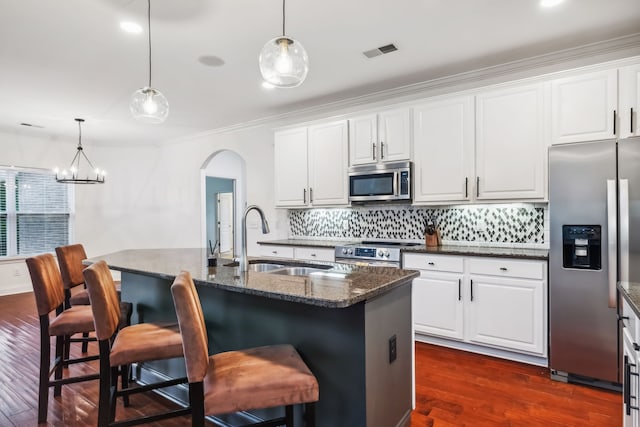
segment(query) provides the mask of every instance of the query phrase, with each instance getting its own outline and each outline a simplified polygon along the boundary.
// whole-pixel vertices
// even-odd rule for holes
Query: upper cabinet
[[[473,96],[464,96],[440,100],[417,105],[413,109],[414,147],[414,202],[444,202],[469,200],[472,189],[474,173],[474,119]]]
[[[480,93],[476,98],[476,167],[475,198],[479,200],[500,199],[543,199],[545,195],[547,146],[545,142],[545,126],[544,85],[540,84],[521,85]]]
[[[616,137],[617,69],[594,72],[558,79],[552,81],[552,109],[551,113],[552,129],[552,144],[608,139]]]
[[[634,136],[640,136],[640,128],[638,125],[638,111],[640,107],[640,65],[635,65],[622,68],[619,71],[619,129],[619,137],[624,138]]]
[[[478,93],[475,97],[471,96],[452,97],[418,105],[413,108],[414,132],[414,202],[434,204],[461,201],[502,200],[536,200],[545,198],[546,178],[545,110],[544,84],[512,86]]]
[[[410,112],[409,108],[399,108],[375,114],[370,114],[354,117],[349,120],[349,153],[351,166],[384,162],[410,160],[411,139]]]
[[[275,189],[276,207],[335,206],[348,204],[348,181],[347,177],[348,163],[348,143],[347,120],[343,120],[311,126],[279,131],[275,133],[275,172]]]

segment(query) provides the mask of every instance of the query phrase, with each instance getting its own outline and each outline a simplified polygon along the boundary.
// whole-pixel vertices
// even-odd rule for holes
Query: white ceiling
[[[147,83],[146,0],[0,0],[0,131],[75,139],[78,133],[74,117],[85,117],[83,139],[106,144],[153,143],[316,106],[378,91],[640,32],[640,0],[567,0],[552,10],[539,7],[539,0],[288,0],[287,5],[287,34],[304,44],[310,58],[310,70],[306,81],[298,89],[262,89],[257,57],[265,42],[281,33],[281,0],[152,0],[153,86],[162,91],[170,102],[170,116],[162,126],[136,123],[128,111],[130,94]],[[361,52],[390,43],[396,44],[400,51],[367,60]],[[118,26],[123,19],[140,22],[146,31],[137,35],[124,33]],[[204,66],[198,59],[204,56],[214,56],[225,62],[220,66]],[[20,126],[21,121],[45,127],[41,129]]]

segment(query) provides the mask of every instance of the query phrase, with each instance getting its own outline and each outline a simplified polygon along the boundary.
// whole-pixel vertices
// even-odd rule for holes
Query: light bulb
[[[289,53],[288,44],[288,40],[284,39],[280,39],[279,46],[279,53],[276,58],[274,63],[276,71],[281,74],[290,74],[292,70],[293,66],[292,58]]]
[[[143,104],[143,108],[146,114],[152,115],[156,113],[158,109],[158,105],[157,104],[153,98],[153,94],[152,91],[148,91],[146,97],[146,98]]]

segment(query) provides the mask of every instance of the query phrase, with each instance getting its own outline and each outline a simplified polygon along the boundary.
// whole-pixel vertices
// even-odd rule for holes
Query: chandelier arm
[[[150,7],[151,0],[148,0],[148,40],[149,62],[149,82],[148,87],[152,88],[151,83],[151,76],[152,68],[151,63],[152,59],[151,44],[151,32],[150,13],[151,15],[150,9],[151,5]]]
[[[93,171],[95,170],[95,168],[84,152],[85,151],[81,151],[79,152],[83,155],[82,156],[86,161],[89,165],[90,166],[90,170]],[[79,161],[78,162],[79,164]]]

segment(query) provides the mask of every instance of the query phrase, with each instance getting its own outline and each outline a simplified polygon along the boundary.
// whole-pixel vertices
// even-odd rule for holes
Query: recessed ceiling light
[[[540,6],[543,7],[548,8],[556,6],[563,2],[565,0],[540,0]]]
[[[263,81],[262,83],[262,87],[266,89],[273,89],[275,86],[272,84],[266,81]]]
[[[142,28],[138,23],[129,21],[124,21],[120,23],[120,28],[127,33],[138,34],[142,33],[143,29]]]

